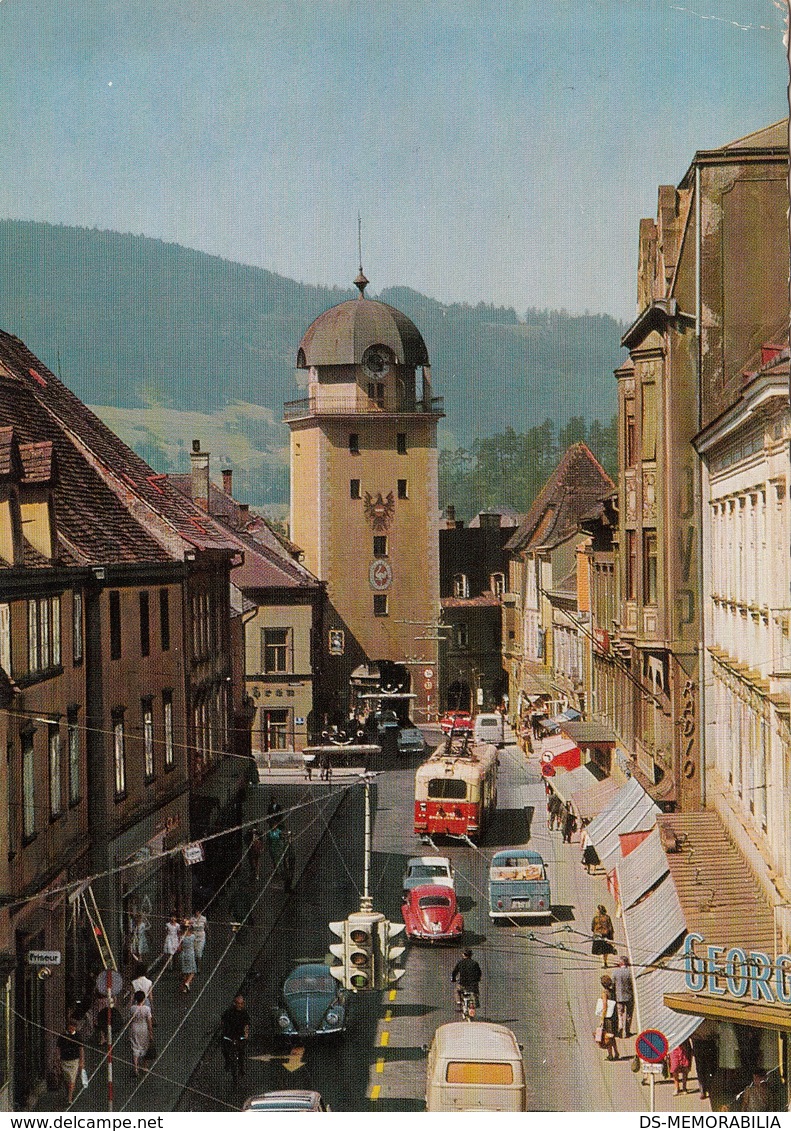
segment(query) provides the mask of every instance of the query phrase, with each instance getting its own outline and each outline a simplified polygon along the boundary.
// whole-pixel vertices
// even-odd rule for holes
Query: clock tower
[[[367,280],[361,270],[355,282],[360,296],[328,309],[305,332],[297,354],[296,369],[307,377],[304,398],[285,404],[285,419],[290,429],[291,538],[305,551],[305,565],[327,584],[330,610],[322,641],[322,665],[333,686],[342,688],[336,708],[341,715],[360,694],[394,686],[413,696],[395,705],[403,716],[408,708],[417,722],[425,722],[437,709],[437,631],[439,612],[437,422],[443,416],[441,399],[433,397],[428,353],[420,332],[409,318],[392,306],[364,297]]]

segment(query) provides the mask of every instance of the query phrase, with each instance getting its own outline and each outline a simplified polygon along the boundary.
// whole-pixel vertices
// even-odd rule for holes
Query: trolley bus
[[[471,745],[466,737],[456,739],[444,740],[416,771],[415,790],[414,829],[417,834],[479,837],[491,812],[497,807],[497,773],[498,763],[496,747],[489,744]]]

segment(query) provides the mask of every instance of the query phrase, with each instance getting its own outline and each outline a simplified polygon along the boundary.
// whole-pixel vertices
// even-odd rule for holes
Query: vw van
[[[491,919],[550,918],[552,913],[550,886],[544,861],[539,852],[523,847],[515,847],[499,850],[492,859],[489,875],[489,915]]]
[[[526,1111],[525,1071],[520,1048],[513,1032],[505,1026],[487,1022],[469,1022],[461,1021],[441,1025],[436,1030],[427,1061],[426,1110],[430,1112],[485,1111]]]
[[[499,747],[505,744],[504,717],[500,712],[493,713],[482,713],[477,715],[474,722],[474,742],[479,743],[490,743]]]

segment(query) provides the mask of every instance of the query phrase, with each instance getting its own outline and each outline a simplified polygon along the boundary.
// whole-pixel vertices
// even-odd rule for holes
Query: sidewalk
[[[216,1034],[221,1016],[261,952],[266,948],[278,920],[290,899],[278,879],[271,881],[271,864],[266,851],[262,859],[259,890],[252,886],[247,861],[239,869],[240,883],[219,895],[208,910],[207,942],[200,970],[188,994],[180,993],[179,957],[163,974],[160,961],[152,961],[155,1046],[158,1054],[149,1074],[134,1078],[128,1035],[120,1035],[113,1053],[114,1111],[144,1112],[176,1110],[184,1088]],[[303,775],[289,774],[285,767],[259,774],[260,784],[249,787],[242,818],[245,822],[259,819],[262,828],[266,826],[266,809],[273,795],[286,813],[285,822],[292,832],[296,859],[294,878],[296,883],[321,842],[328,824],[344,799],[343,781],[306,783]],[[89,1087],[77,1095],[71,1109],[78,1112],[108,1111],[108,1079],[105,1052],[94,1034],[86,1040],[86,1067],[90,1080]],[[251,890],[253,900],[260,896],[247,927],[235,934],[230,926],[240,889]],[[62,1111],[66,1108],[65,1089],[43,1092],[33,1111]],[[152,930],[152,956],[156,951],[165,931]],[[229,861],[229,870],[236,864],[238,857]],[[123,1010],[124,1024],[129,1015]]]
[[[595,1046],[592,1035],[595,1022],[593,1010],[600,988],[599,979],[603,971],[599,958],[591,957],[590,966],[584,966],[566,974],[566,989],[581,1056],[580,1070],[586,1077],[590,1090],[592,1110],[648,1111],[650,1104],[650,1085],[641,1085],[641,1073],[631,1072],[631,1062],[634,1055],[637,1020],[636,1012],[632,1022],[633,1036],[627,1039],[618,1039],[620,1062],[608,1064],[604,1051]],[[536,813],[533,830],[545,844],[550,841],[554,863],[552,869],[553,905],[573,907],[572,931],[554,936],[568,947],[589,955],[591,950],[590,925],[598,904],[603,903],[614,920],[616,953],[626,953],[626,943],[621,918],[616,918],[614,901],[607,888],[604,870],[599,866],[589,876],[581,863],[579,832],[575,833],[570,844],[563,843],[561,831],[547,831],[543,782],[529,787],[535,794]],[[674,1097],[674,1081],[655,1076],[655,1111],[710,1113],[709,1101],[701,1102],[694,1063],[688,1082],[689,1093]],[[533,774],[540,773],[540,741],[534,753],[527,756],[526,763]],[[615,960],[613,955],[609,960],[611,967]]]

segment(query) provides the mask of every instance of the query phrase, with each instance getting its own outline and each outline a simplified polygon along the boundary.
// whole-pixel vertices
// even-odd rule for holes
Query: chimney
[[[223,491],[227,496],[232,496],[232,476],[233,474],[232,469],[225,469],[221,471],[222,479]]]
[[[249,519],[249,504],[245,503],[240,503],[238,506],[238,519],[240,529],[245,529]]]
[[[201,445],[199,439],[194,439],[192,443],[191,462],[191,493],[193,501],[202,509],[208,513],[209,507],[209,469],[210,453],[201,451]]]
[[[455,505],[447,505],[445,509],[446,525],[446,529],[452,530],[456,528],[455,509]]]

